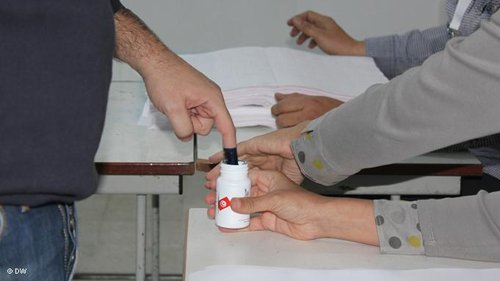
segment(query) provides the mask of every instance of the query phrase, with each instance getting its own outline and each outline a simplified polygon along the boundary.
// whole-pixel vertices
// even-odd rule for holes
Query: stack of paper
[[[270,111],[271,106],[275,104],[274,93],[301,93],[311,95],[323,95],[346,101],[362,93],[370,86],[374,84],[387,82],[386,78],[376,66],[373,59],[365,57],[332,56],[317,54],[311,52],[277,47],[243,47],[217,51],[208,53],[184,55],[180,56],[219,85],[221,88],[228,108],[236,127],[243,127],[260,125],[275,128],[275,121]],[[145,106],[139,124],[155,128],[169,128],[168,123],[163,115],[157,111],[148,101]]]

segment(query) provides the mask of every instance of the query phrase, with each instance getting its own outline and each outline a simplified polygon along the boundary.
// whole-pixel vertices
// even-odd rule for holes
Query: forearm
[[[160,70],[172,66],[183,65],[186,63],[167,48],[155,34],[148,28],[146,24],[131,11],[123,7],[115,13],[115,31],[116,35],[115,50],[115,57],[120,60],[128,64],[142,76],[147,77],[156,73]]]
[[[425,250],[425,255],[500,262],[500,206],[498,203],[500,199],[500,192],[487,193],[482,190],[478,195],[465,197],[436,200],[422,200],[418,201],[418,212]]]
[[[348,198],[329,198],[324,207],[325,207],[326,211],[321,213],[323,220],[323,230],[326,234],[323,236],[352,241],[372,245],[379,245],[373,210],[373,203],[371,200],[367,200]]]

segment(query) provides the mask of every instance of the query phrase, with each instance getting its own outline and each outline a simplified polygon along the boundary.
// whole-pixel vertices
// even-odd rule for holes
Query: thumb
[[[232,198],[231,203],[231,209],[238,213],[244,214],[248,214],[266,211],[270,210],[269,206],[273,206],[274,200],[274,196],[264,195],[262,196],[254,197],[236,198]]]

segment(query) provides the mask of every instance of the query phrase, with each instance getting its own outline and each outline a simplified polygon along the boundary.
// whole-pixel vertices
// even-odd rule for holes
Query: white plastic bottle
[[[221,165],[220,175],[217,180],[216,187],[216,203],[215,210],[216,208],[215,222],[217,226],[225,228],[238,229],[247,227],[250,222],[250,215],[237,213],[232,210],[230,204],[232,197],[245,197],[249,195],[251,184],[248,174],[248,164],[244,161],[238,161],[238,165],[230,165],[223,162]]]

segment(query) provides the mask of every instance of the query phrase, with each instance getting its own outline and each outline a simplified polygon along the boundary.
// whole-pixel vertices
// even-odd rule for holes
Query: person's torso
[[[114,33],[113,12],[109,1],[97,0],[74,1],[60,0],[1,0],[0,5],[0,204],[38,205],[50,202],[70,202],[89,195],[96,189],[96,174],[93,162],[102,130],[111,75],[112,55],[114,47]]]

